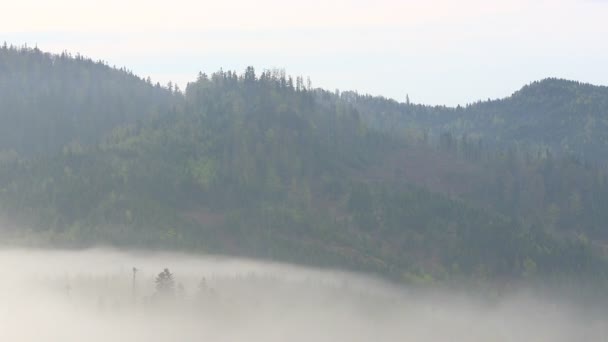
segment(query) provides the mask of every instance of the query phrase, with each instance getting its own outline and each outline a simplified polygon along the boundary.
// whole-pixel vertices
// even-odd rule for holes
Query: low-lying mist
[[[603,340],[608,335],[607,320],[600,310],[591,310],[562,296],[545,295],[537,290],[521,290],[493,299],[447,290],[414,290],[381,281],[367,276],[246,260],[163,253],[129,253],[110,250],[64,251],[22,250],[0,250],[0,269],[4,272],[0,284],[0,341],[271,341],[544,341]],[[174,282],[165,288],[156,282],[157,277],[166,268],[172,273]]]

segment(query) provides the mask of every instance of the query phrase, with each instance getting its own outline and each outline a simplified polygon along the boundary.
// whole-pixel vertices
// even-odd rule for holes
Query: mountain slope
[[[37,50],[19,50],[6,47],[1,50],[0,69],[3,134],[0,158],[0,212],[5,223],[0,227],[1,241],[75,247],[103,244],[130,247],[185,249],[369,271],[407,282],[449,281],[460,278],[484,280],[559,277],[606,280],[608,174],[603,166],[563,157],[563,152],[592,151],[584,157],[599,158],[603,152],[601,145],[605,89],[553,79],[531,85],[507,99],[480,103],[463,108],[428,107],[347,92],[337,93],[306,87],[301,77],[294,79],[277,70],[258,74],[250,67],[242,74],[220,71],[208,76],[203,73],[181,93],[165,90],[135,76],[80,57],[46,55]],[[581,134],[583,117],[593,117],[596,125],[584,124],[590,133],[586,141]],[[546,134],[547,129],[563,135]]]
[[[155,86],[125,70],[112,69],[102,62],[95,62],[78,55],[72,56],[68,54],[54,55],[44,53],[37,49],[18,49],[4,45],[0,50],[0,138],[0,150],[11,151],[26,155],[58,153],[66,144],[75,143],[88,145],[101,142],[103,136],[116,126],[162,113],[166,113],[176,99],[170,92],[159,86]]]
[[[590,161],[604,161],[608,156],[608,87],[597,86],[559,79],[546,79],[526,86],[509,97],[499,100],[490,100],[456,108],[424,106],[397,102],[377,97],[363,96],[350,92],[343,92],[340,97],[344,100],[355,105],[360,111],[365,122],[375,128],[395,134],[408,135],[412,138],[421,139],[425,136],[437,137],[442,133],[449,132],[456,136],[466,135],[482,139],[488,145],[507,147],[517,145],[524,146],[529,149],[542,150],[549,149],[554,153],[562,155],[574,155]]]
[[[304,87],[300,79],[292,80],[276,72],[265,72],[257,76],[251,67],[242,76],[232,72],[218,72],[208,77],[203,74],[187,87],[184,101],[171,113],[133,124],[117,126],[102,144],[86,147],[67,147],[59,154],[3,163],[0,169],[0,207],[7,216],[32,230],[17,229],[5,233],[13,239],[73,246],[85,246],[103,243],[114,245],[190,249],[370,271],[406,281],[446,280],[462,276],[484,279],[503,277],[556,276],[560,274],[603,277],[605,261],[602,254],[586,241],[575,236],[551,234],[548,227],[526,219],[523,215],[501,212],[501,206],[480,206],[466,197],[456,197],[409,185],[410,179],[401,179],[397,170],[382,168],[386,157],[405,148],[420,148],[367,127],[356,105],[322,92]],[[394,176],[370,177],[375,166]],[[418,158],[408,158],[407,163],[416,163]]]
[[[556,152],[581,156],[591,160],[607,157],[608,149],[608,87],[601,87],[570,81],[555,79],[547,79],[526,86],[507,99],[474,105],[466,109],[471,113],[466,119],[474,131],[483,132],[487,135],[495,133],[497,141],[515,141],[534,146],[546,146]]]

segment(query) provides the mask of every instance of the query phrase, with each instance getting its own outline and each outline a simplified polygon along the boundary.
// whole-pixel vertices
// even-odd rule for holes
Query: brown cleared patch
[[[488,172],[481,166],[458,158],[449,154],[425,147],[406,147],[388,154],[381,165],[374,165],[362,172],[358,173],[355,177],[365,181],[400,182],[407,183],[426,188],[433,192],[442,193],[451,196],[464,196],[472,192],[482,183],[489,180]]]
[[[182,214],[183,217],[194,221],[199,224],[205,226],[217,227],[223,224],[225,220],[225,215],[222,213],[213,211],[208,208],[202,207],[200,208],[194,209],[187,211]]]

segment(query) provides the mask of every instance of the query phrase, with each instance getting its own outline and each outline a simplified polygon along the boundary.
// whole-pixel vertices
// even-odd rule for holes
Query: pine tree
[[[174,294],[175,288],[175,283],[173,275],[166,267],[163,272],[159,273],[155,281],[157,294],[165,296],[169,296]]]

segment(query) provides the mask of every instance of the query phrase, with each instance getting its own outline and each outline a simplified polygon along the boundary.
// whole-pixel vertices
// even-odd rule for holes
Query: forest
[[[126,70],[67,53],[52,55],[33,48],[20,48],[4,45],[0,51],[0,211],[3,223],[0,231],[2,244],[80,248],[100,245],[228,255],[366,272],[409,284],[437,284],[464,281],[587,279],[603,286],[607,281],[608,212],[608,88],[559,79],[548,79],[528,84],[508,98],[478,102],[462,107],[436,107],[337,90],[316,89],[308,78],[290,76],[283,70],[259,70],[200,72],[183,90],[173,84],[157,85]]]

